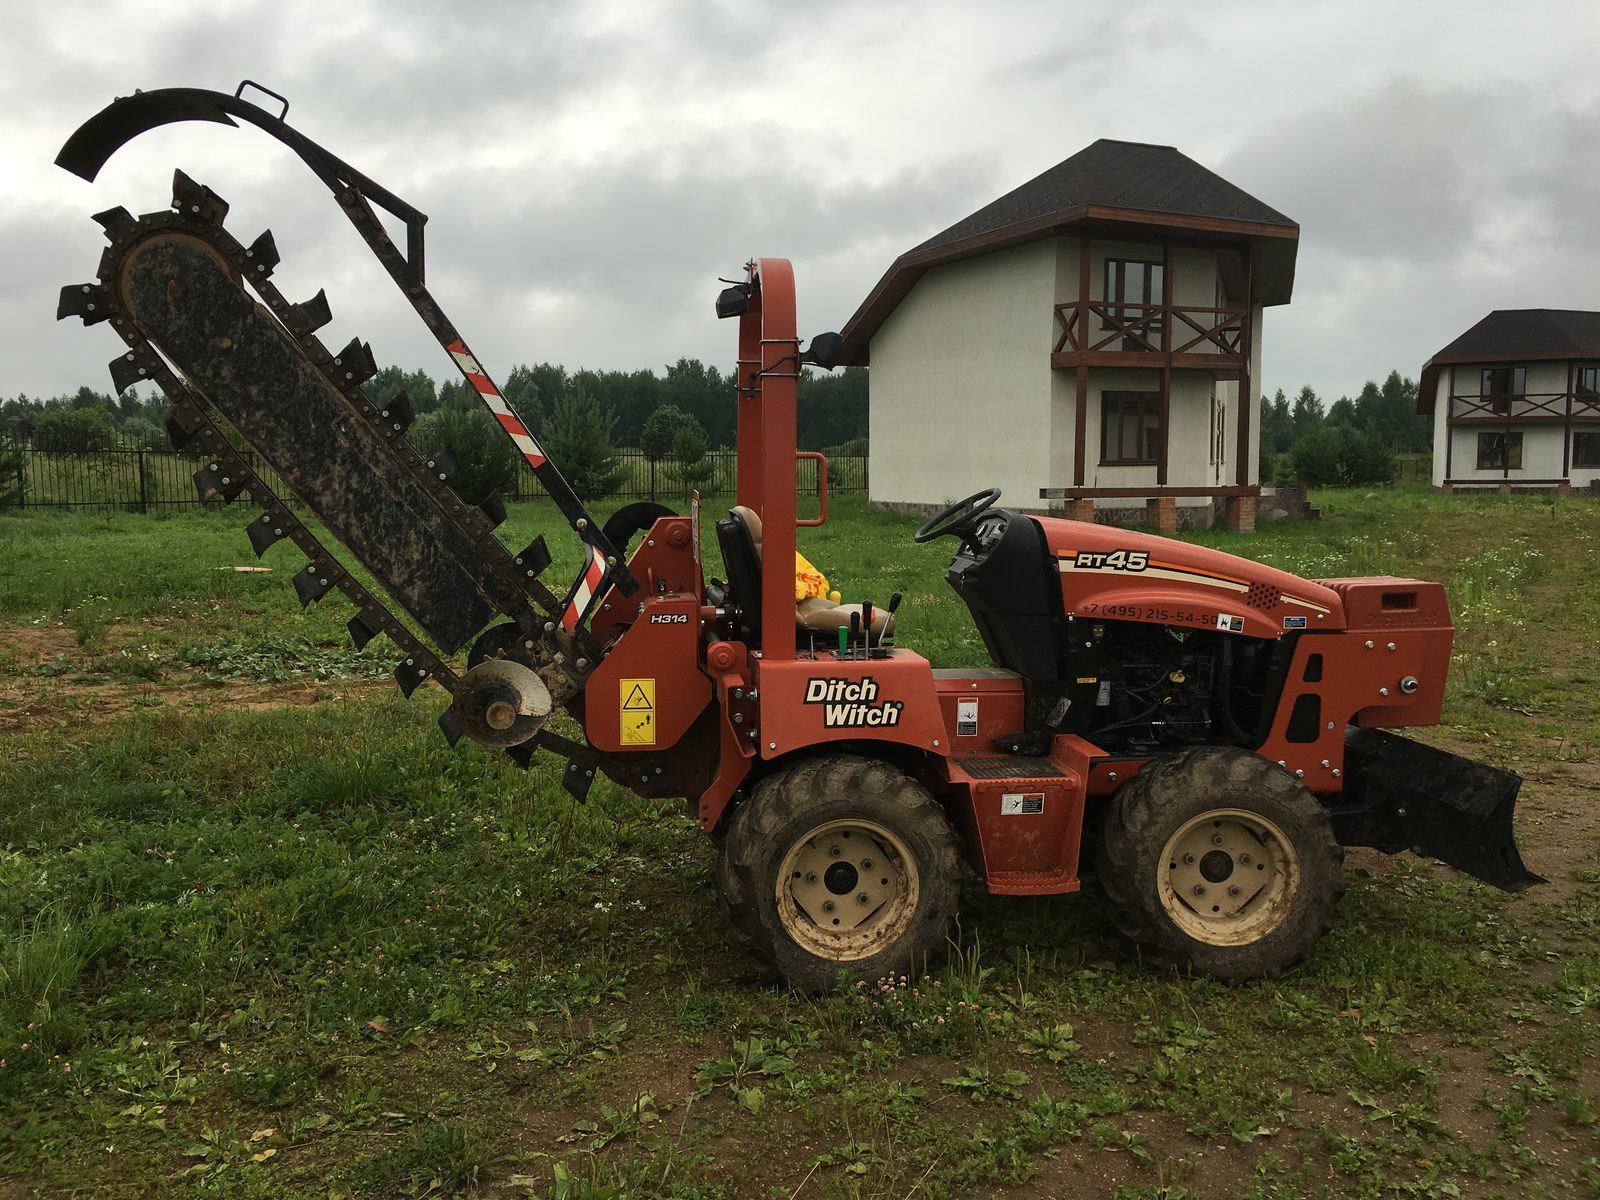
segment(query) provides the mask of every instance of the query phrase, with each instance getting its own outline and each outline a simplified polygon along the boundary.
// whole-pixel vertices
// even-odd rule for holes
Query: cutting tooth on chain
[[[281,260],[272,232],[268,229],[262,232],[245,251],[245,256],[250,262],[250,278],[255,281],[268,278]]]
[[[108,368],[116,394],[120,394],[137,383],[144,382],[150,378],[149,368],[141,360],[140,354],[135,351],[130,351],[109,362]]]
[[[447,708],[441,714],[438,720],[438,725],[452,750],[464,735],[464,731],[452,708]]]
[[[379,413],[386,436],[402,433],[414,423],[415,417],[414,409],[408,394],[403,390],[399,390],[384,403]]]
[[[107,319],[114,314],[107,289],[98,284],[76,284],[64,286],[61,290],[58,304],[57,321],[73,315],[80,317],[85,326],[91,326]]]
[[[369,624],[359,612],[350,618],[346,627],[351,637],[354,647],[358,650],[364,649],[380,631]]]
[[[412,657],[406,657],[394,669],[394,677],[403,695],[408,699],[420,684],[427,678],[428,670]]]
[[[505,521],[508,515],[505,504],[501,496],[496,492],[489,495],[478,507],[480,511],[488,522],[491,528],[497,527]]]
[[[440,451],[427,460],[426,465],[429,472],[441,482],[447,483],[457,474],[459,467],[457,458],[452,449],[447,448]]]
[[[287,314],[286,321],[291,331],[300,336],[306,336],[325,326],[332,319],[330,306],[324,290],[320,289],[311,299],[292,306]]]
[[[356,387],[377,373],[378,368],[369,345],[358,337],[353,339],[334,357],[334,377],[346,387]]]
[[[593,780],[593,769],[583,767],[576,759],[569,759],[562,780],[563,788],[579,803],[585,803]]]
[[[267,549],[287,535],[289,531],[282,514],[269,509],[256,518],[247,528],[247,534],[257,558],[262,557]]]
[[[208,187],[198,183],[180,170],[174,170],[172,206],[187,216],[216,225],[221,225],[229,210],[229,204]]]
[[[245,488],[247,481],[242,474],[236,475],[223,463],[214,461],[196,472],[193,477],[196,489],[202,504],[220,496],[231,503]]]
[[[165,427],[170,444],[176,450],[181,450],[192,440],[199,428],[199,422],[189,422],[179,409],[174,407],[165,422]]]
[[[116,242],[132,234],[137,228],[138,222],[125,207],[117,206],[95,214],[91,218],[103,227],[109,240]]]
[[[337,572],[326,565],[312,562],[292,577],[292,584],[304,608],[322,598],[333,585],[337,577]]]
[[[551,559],[543,534],[533,539],[514,559],[514,563],[522,572],[526,579],[534,579],[550,565]]]

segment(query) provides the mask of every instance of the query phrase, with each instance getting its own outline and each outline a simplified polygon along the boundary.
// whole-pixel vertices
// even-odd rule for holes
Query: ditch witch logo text
[[[830,728],[890,727],[898,725],[904,705],[902,701],[878,701],[878,685],[871,677],[858,680],[815,678],[808,682],[804,699],[805,704],[821,704],[824,709],[824,726]]]

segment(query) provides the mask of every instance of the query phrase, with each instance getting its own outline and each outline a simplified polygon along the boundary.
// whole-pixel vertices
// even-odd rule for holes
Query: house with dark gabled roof
[[[1565,491],[1600,481],[1600,312],[1541,309],[1493,311],[1427,361],[1419,381],[1418,410],[1434,419],[1433,483],[1443,490],[1495,488]]]
[[[1290,301],[1300,229],[1295,222],[1169,146],[1102,139],[903,254],[891,265],[842,330],[846,363],[870,365],[871,498],[880,505],[911,508],[937,506],[988,486],[1003,486],[1008,506],[1040,510],[1060,504],[1082,520],[1110,510],[1137,510],[1160,527],[1208,523],[1220,501],[1232,527],[1253,528],[1259,476],[1254,391],[1259,375],[1262,310]]]

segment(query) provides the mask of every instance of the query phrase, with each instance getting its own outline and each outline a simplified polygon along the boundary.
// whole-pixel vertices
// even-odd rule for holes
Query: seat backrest
[[[755,636],[759,636],[761,625],[761,561],[751,530],[739,508],[734,508],[728,517],[717,521],[715,527],[728,577],[727,598],[730,606],[737,612],[740,623]]]

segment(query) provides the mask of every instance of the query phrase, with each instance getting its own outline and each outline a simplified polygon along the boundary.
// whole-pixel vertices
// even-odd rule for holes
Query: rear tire
[[[1114,920],[1123,933],[1167,963],[1225,980],[1272,977],[1305,959],[1332,924],[1334,909],[1342,893],[1342,847],[1336,842],[1328,814],[1319,801],[1283,768],[1243,749],[1205,747],[1151,760],[1116,795],[1106,812],[1097,855],[1098,874]]]
[[[805,760],[766,777],[729,819],[718,862],[719,896],[737,942],[763,969],[800,991],[817,992],[830,988],[842,977],[866,982],[921,970],[928,959],[942,953],[959,904],[961,869],[957,843],[945,813],[924,786],[887,764],[855,756],[831,755]]]

